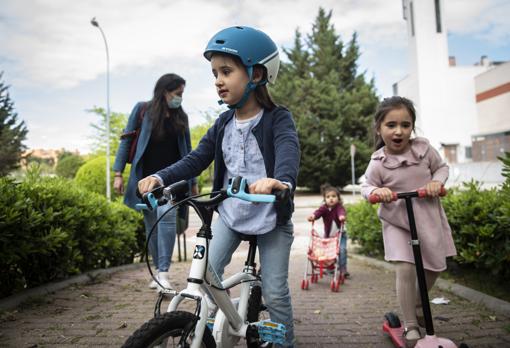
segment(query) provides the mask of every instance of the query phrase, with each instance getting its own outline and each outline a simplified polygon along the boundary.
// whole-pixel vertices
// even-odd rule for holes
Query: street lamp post
[[[352,194],[354,197],[355,193],[355,164],[354,159],[356,151],[356,146],[353,144],[352,143],[350,148],[351,162],[351,166],[352,184]]]
[[[94,16],[91,21],[91,24],[99,29],[104,41],[106,50],[106,93],[107,97],[106,120],[106,181],[106,195],[108,200],[112,199],[111,198],[110,181],[110,101],[109,74],[109,52],[106,38],[104,33],[102,29],[97,21]]]

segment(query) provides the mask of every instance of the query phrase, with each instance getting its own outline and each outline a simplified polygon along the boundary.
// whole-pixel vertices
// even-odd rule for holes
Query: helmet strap
[[[229,109],[237,109],[242,108],[248,99],[251,92],[256,89],[257,86],[261,84],[262,83],[255,83],[252,81],[253,69],[253,68],[254,67],[250,66],[246,68],[249,79],[249,81],[246,86],[243,95],[239,101],[235,104],[231,105],[227,105]],[[220,105],[224,104],[223,100],[219,99],[218,104]]]

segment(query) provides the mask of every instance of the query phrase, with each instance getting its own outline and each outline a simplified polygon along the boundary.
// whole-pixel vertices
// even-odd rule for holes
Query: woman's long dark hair
[[[373,126],[375,150],[377,150],[385,145],[382,138],[378,133],[378,131],[385,117],[389,112],[393,110],[402,108],[406,108],[410,115],[412,120],[412,127],[413,131],[415,130],[416,116],[416,112],[412,101],[406,98],[398,96],[392,96],[394,97],[385,98],[379,105],[376,111],[374,119],[374,128]]]
[[[169,117],[171,127],[174,132],[182,134],[188,126],[188,117],[182,108],[182,106],[176,109],[169,109],[165,95],[166,92],[171,92],[185,85],[185,80],[176,74],[170,73],[162,76],[158,79],[154,88],[153,97],[150,103],[150,116],[152,119],[154,136],[159,139],[163,138],[165,135],[164,121],[166,117]]]

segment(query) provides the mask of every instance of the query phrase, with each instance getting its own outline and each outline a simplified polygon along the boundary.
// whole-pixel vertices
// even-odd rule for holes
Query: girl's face
[[[243,66],[239,66],[233,59],[225,55],[213,55],[210,62],[211,62],[212,71],[215,78],[215,85],[219,96],[223,102],[229,105],[235,105],[242,97],[246,86],[249,81],[247,73]]]
[[[339,198],[336,192],[334,191],[327,191],[324,196],[324,198],[325,202],[328,207],[332,207],[336,205],[339,201]]]
[[[175,96],[183,98],[182,97],[184,90],[185,85],[182,85],[176,89],[172,91],[165,91],[164,94],[166,101],[168,104]]]
[[[409,147],[410,137],[414,127],[411,117],[406,107],[402,107],[400,108],[391,110],[386,115],[377,130],[385,144],[387,153],[392,154],[403,154]]]

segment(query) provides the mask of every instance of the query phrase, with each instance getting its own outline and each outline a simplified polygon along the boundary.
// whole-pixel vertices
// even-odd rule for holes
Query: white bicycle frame
[[[187,288],[177,293],[168,306],[168,312],[176,311],[180,303],[185,299],[192,299],[197,301],[200,306],[199,319],[196,324],[191,348],[196,348],[200,347],[207,322],[209,306],[205,298],[206,293],[210,294],[218,308],[212,333],[218,348],[233,347],[241,337],[245,337],[249,325],[245,320],[248,308],[248,301],[251,283],[259,280],[253,274],[252,266],[245,266],[243,271],[235,274],[222,282],[211,265],[207,261],[208,256],[207,241],[205,237],[198,237],[189,274]],[[240,296],[236,307],[233,302],[237,299],[232,299],[225,290],[240,283]],[[197,253],[196,250],[204,250],[204,253]]]

